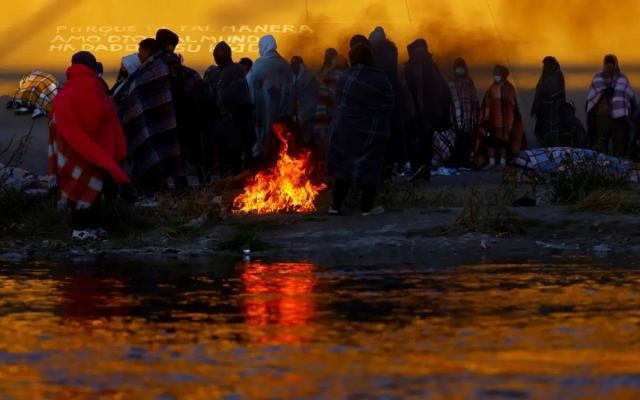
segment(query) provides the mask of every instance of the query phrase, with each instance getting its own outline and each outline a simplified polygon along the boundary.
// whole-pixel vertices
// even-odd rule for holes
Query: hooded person
[[[368,39],[373,53],[376,67],[384,72],[391,83],[394,91],[395,98],[399,100],[402,96],[398,67],[398,49],[396,45],[386,37],[386,33],[382,27],[376,27],[370,34]],[[397,100],[394,104],[394,111],[391,118],[391,134],[386,159],[390,173],[395,165],[399,168],[404,168],[407,162],[405,137],[404,132],[402,102]]]
[[[384,163],[384,155],[390,135],[390,119],[393,111],[394,99],[393,87],[384,72],[374,67],[374,58],[371,48],[359,43],[350,51],[349,56],[352,67],[341,75],[336,88],[336,100],[337,108],[328,133],[329,148],[327,158],[327,174],[336,178],[333,196],[333,203],[329,210],[329,214],[339,214],[351,184],[362,188],[362,216],[368,216],[383,213],[383,208],[374,206],[376,188],[381,182]]]
[[[246,76],[251,96],[255,109],[255,119],[256,143],[253,150],[253,155],[256,156],[268,152],[269,146],[268,138],[273,128],[273,124],[287,118],[291,118],[293,113],[293,74],[288,63],[277,51],[276,39],[271,34],[261,37],[258,44],[260,57],[255,61],[251,70]]]
[[[338,54],[337,50],[330,48],[325,51],[325,55],[320,74],[321,78],[321,83],[318,95],[314,124],[314,136],[321,141],[326,140],[326,135],[335,111],[336,105],[335,101],[336,97],[335,91],[338,80],[347,67],[347,62],[345,58]]]
[[[543,61],[543,71],[536,87],[535,97],[531,111],[531,116],[536,117],[535,133],[538,143],[542,147],[551,147],[559,145],[561,140],[562,128],[566,101],[565,82],[559,63],[554,57],[548,56]]]
[[[479,108],[479,101],[476,88],[473,80],[469,75],[468,67],[466,61],[462,58],[457,58],[453,64],[453,73],[448,82],[452,100],[450,116],[451,116],[452,128],[450,129],[453,148],[450,149],[452,158],[449,165],[455,168],[464,167],[470,167],[473,159],[473,151],[472,140],[477,124],[477,120]]]
[[[205,151],[203,140],[208,130],[207,125],[205,101],[206,100],[204,82],[197,72],[183,65],[179,56],[169,52],[164,56],[170,73],[172,101],[174,107],[179,138],[182,161],[185,169],[187,162],[196,166],[201,183],[204,178],[204,165],[212,163],[214,155],[211,148],[209,153]],[[182,176],[174,183],[180,187],[188,187],[186,176]]]
[[[101,195],[110,180],[120,183],[129,181],[128,177],[118,164],[126,155],[127,143],[114,104],[105,92],[101,81],[96,72],[97,63],[94,56],[87,52],[78,52],[72,58],[72,64],[67,71],[67,81],[55,98],[53,109],[49,119],[49,133],[48,138],[50,187],[59,189],[59,206],[71,206],[71,226],[73,230],[72,239],[89,240],[97,239],[101,228]]]
[[[604,57],[603,69],[594,76],[587,97],[586,107],[588,128],[590,140],[594,150],[604,152],[608,150],[610,140],[612,143],[614,157],[622,157],[626,156],[630,132],[634,129],[637,104],[634,91],[629,80],[620,70],[617,57],[611,54]]]
[[[350,41],[350,50],[354,48],[357,44],[362,44],[368,47],[371,47],[371,43],[368,38],[363,35],[357,34],[352,37]]]
[[[117,109],[127,141],[129,161],[132,165],[132,174],[143,178],[143,190],[145,198],[138,203],[139,206],[152,207],[159,205],[153,198],[167,187],[167,178],[172,177],[176,180],[184,177],[184,166],[181,157],[179,136],[175,110],[172,98],[172,77],[166,59],[160,51],[154,39],[145,39],[140,43],[138,56],[141,64],[139,68],[129,76],[120,89],[124,97]]]
[[[560,138],[560,146],[567,147],[587,149],[588,147],[588,136],[581,120],[575,116],[576,108],[574,101],[566,101],[565,105],[564,118],[562,125],[563,133]]]
[[[448,130],[451,125],[449,114],[451,102],[451,94],[447,83],[440,73],[439,69],[428,50],[428,45],[424,39],[418,39],[407,46],[409,59],[405,66],[403,76],[415,105],[415,116],[411,124],[413,133],[419,145],[419,155],[414,155],[412,164],[416,164],[415,173],[409,180],[423,179],[430,182],[430,171],[433,161],[433,151],[434,133]]]
[[[493,70],[493,83],[487,91],[481,104],[478,120],[479,132],[476,136],[475,147],[475,161],[478,166],[485,163],[485,150],[488,156],[489,161],[485,168],[487,170],[495,168],[502,170],[506,167],[507,157],[513,158],[520,150],[527,150],[527,144],[523,124],[521,111],[518,103],[515,88],[508,80],[509,70],[501,65],[496,65]],[[500,159],[499,165],[496,158],[498,152]]]
[[[242,152],[245,151],[245,162],[250,162],[255,142],[255,135],[252,115],[253,107],[244,70],[240,64],[233,62],[231,47],[225,42],[220,42],[214,48],[213,57],[216,64],[209,67],[205,75],[205,81],[208,95],[209,109],[213,111],[211,117],[212,135],[218,151],[219,163],[225,170],[220,172],[222,176],[235,175],[240,174],[242,167]]]
[[[107,83],[105,81],[103,77],[104,72],[104,68],[102,63],[101,62],[97,62],[96,71],[97,76],[99,77],[102,83],[105,90],[105,93],[109,94],[109,87]]]
[[[167,53],[173,53],[178,45],[179,43],[179,36],[173,32],[167,29],[161,29],[156,32],[156,37],[155,39],[161,51]]]
[[[294,75],[293,87],[294,103],[294,117],[300,129],[303,142],[307,143],[315,141],[314,130],[314,126],[318,97],[320,89],[320,84],[313,73],[306,66],[303,59],[298,56],[294,56],[291,60],[291,69]]]
[[[114,86],[109,90],[109,95],[115,100],[117,105],[118,103],[116,100],[116,95],[120,93],[120,88],[127,78],[132,74],[139,68],[141,64],[137,53],[135,53],[122,57],[120,70]]]

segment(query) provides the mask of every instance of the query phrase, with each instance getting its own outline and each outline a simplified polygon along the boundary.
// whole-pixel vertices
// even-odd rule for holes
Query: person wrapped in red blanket
[[[54,105],[49,121],[49,165],[50,187],[59,187],[59,206],[70,206],[72,213],[73,239],[97,239],[100,231],[101,201],[100,196],[108,182],[129,182],[129,178],[118,164],[126,155],[126,140],[113,102],[105,92],[101,81],[95,72],[96,68],[96,59],[91,53],[82,51],[72,56],[72,64],[67,71],[67,81],[54,99]]]

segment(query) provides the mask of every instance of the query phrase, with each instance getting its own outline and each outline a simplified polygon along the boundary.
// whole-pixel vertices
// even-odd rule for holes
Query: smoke
[[[632,45],[640,34],[640,0],[623,0],[615,5],[601,0],[595,0],[587,4],[582,0],[523,0],[519,1],[495,0],[450,0],[446,2],[427,2],[415,0],[399,1],[356,1],[360,11],[354,15],[345,15],[348,11],[340,12],[340,5],[349,2],[344,0],[325,0],[324,10],[336,10],[337,15],[317,12],[299,18],[300,22],[311,26],[315,32],[294,37],[279,39],[279,51],[286,57],[301,55],[308,64],[319,65],[326,48],[334,47],[346,56],[349,40],[355,34],[368,35],[377,26],[384,27],[388,38],[397,44],[402,59],[406,59],[406,45],[418,38],[425,38],[437,62],[447,70],[455,58],[463,57],[472,65],[491,65],[497,63],[539,65],[544,56],[555,55],[563,65],[579,64],[600,65],[604,54],[613,53],[619,55],[622,64],[626,61],[639,61],[640,55]],[[349,21],[369,21],[364,24]]]

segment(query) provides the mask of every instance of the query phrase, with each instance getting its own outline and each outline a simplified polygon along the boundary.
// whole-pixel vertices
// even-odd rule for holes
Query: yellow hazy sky
[[[168,27],[180,35],[182,40],[181,52],[189,66],[202,69],[212,63],[211,50],[218,41],[225,40],[233,46],[235,59],[243,56],[256,57],[257,39],[268,32],[274,35],[284,56],[302,55],[309,64],[319,59],[327,47],[335,47],[344,53],[349,39],[355,33],[367,34],[376,26],[383,26],[389,37],[397,43],[403,56],[408,43],[419,37],[426,38],[439,61],[449,63],[454,57],[463,56],[472,64],[501,64],[538,66],[546,55],[556,56],[562,65],[598,65],[606,53],[617,54],[622,66],[640,63],[640,47],[635,43],[640,34],[640,0],[623,0],[613,4],[599,0],[518,0],[449,0],[445,1],[401,0],[360,1],[354,0],[265,0],[248,7],[249,2],[192,0],[113,0],[107,1],[73,0],[32,0],[28,2],[4,2],[0,16],[0,72],[22,73],[37,69],[60,72],[65,70],[73,53],[83,49],[92,51],[108,70],[117,70],[121,56],[136,51],[138,42],[145,37],[153,37],[158,27]]]

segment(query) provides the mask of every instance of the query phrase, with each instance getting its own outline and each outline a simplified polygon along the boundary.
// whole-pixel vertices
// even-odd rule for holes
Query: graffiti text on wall
[[[98,52],[136,52],[141,41],[149,37],[153,37],[158,29],[164,28],[171,29],[180,35],[180,43],[175,51],[182,53],[194,53],[205,52],[212,53],[215,46],[219,42],[224,41],[231,46],[233,52],[242,53],[258,52],[258,42],[261,36],[268,34],[283,35],[297,35],[314,32],[308,25],[263,25],[253,26],[243,25],[241,26],[224,26],[220,27],[200,26],[156,27],[150,26],[141,28],[136,26],[57,26],[55,35],[49,42],[49,52],[74,52],[79,50]]]

